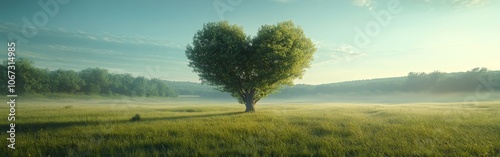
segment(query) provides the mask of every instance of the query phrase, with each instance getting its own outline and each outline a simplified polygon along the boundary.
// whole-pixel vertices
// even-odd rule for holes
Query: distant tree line
[[[159,97],[176,97],[177,95],[164,81],[157,79],[148,79],[144,77],[134,77],[129,74],[119,74],[109,73],[106,69],[96,68],[88,68],[78,72],[71,70],[60,70],[50,71],[47,69],[36,68],[33,61],[22,58],[16,60],[15,68],[16,78],[15,77],[16,85],[15,89],[17,94],[40,94],[55,93],[78,94],[101,95],[117,95],[136,96]],[[0,71],[2,74],[0,88],[6,90],[1,90],[2,93],[7,93],[7,61],[4,61],[3,65],[0,65]]]
[[[182,95],[194,95],[206,98],[232,98],[230,94],[219,91],[215,89],[215,87],[204,84],[203,84],[191,82],[168,81],[167,82],[170,86],[177,94]]]
[[[458,73],[451,73],[451,74],[439,72],[433,72],[428,74],[424,73],[417,73],[413,72],[408,74],[407,78],[402,87],[402,91],[411,91],[415,92],[424,91],[440,93],[461,92],[474,92],[477,90],[481,90],[481,92],[490,91],[500,91],[500,71],[491,71],[486,68],[475,68],[466,72]]]
[[[403,92],[419,92],[442,93],[473,92],[480,89],[480,92],[485,92],[500,91],[500,71],[491,71],[485,68],[475,68],[466,72],[454,73],[446,73],[437,71],[429,73],[411,72],[405,77],[386,78],[378,79],[353,81],[337,83],[317,85],[299,85],[283,87],[280,92],[275,94],[276,97],[285,97],[305,95],[324,94],[357,93],[369,94]]]
[[[384,78],[376,79],[351,81],[345,82],[316,85],[299,84],[292,86],[283,86],[280,91],[270,95],[270,97],[279,98],[287,98],[300,96],[315,95],[346,94],[344,93],[359,94],[372,94],[413,92],[414,93],[424,92],[429,93],[443,93],[476,92],[477,87],[482,92],[486,92],[493,91],[500,92],[500,71],[491,71],[485,68],[475,68],[466,72],[450,73],[446,73],[437,71],[429,73],[411,72],[406,76],[402,77]],[[224,98],[230,98],[227,94],[215,90],[213,86],[203,85],[199,83],[187,82],[174,82],[168,81],[169,86],[180,95],[197,95],[201,97]]]

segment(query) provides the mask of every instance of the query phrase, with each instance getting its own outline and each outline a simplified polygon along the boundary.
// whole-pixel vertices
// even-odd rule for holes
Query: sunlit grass
[[[258,104],[256,113],[242,113],[244,106],[235,103],[202,101],[186,101],[175,99],[117,98],[116,99],[80,100],[67,99],[53,100],[28,100],[18,102],[16,121],[16,150],[11,150],[6,147],[8,141],[4,141],[5,145],[0,150],[11,156],[178,156],[311,156],[494,156],[500,155],[500,102],[485,102],[475,105],[464,105],[460,103],[418,104],[362,104],[332,103],[310,104],[305,103],[295,104]],[[129,121],[137,113],[142,118],[137,121]],[[6,121],[1,121],[2,130],[8,130]],[[7,113],[7,109],[3,105],[0,112]]]

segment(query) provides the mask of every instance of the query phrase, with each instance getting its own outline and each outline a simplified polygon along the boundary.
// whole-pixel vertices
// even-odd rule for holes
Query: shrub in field
[[[137,121],[141,120],[141,118],[139,114],[137,114],[131,118],[130,121]]]

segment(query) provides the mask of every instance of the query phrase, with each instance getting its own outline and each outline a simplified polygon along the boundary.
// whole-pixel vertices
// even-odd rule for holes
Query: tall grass
[[[6,146],[8,141],[4,140],[4,146],[0,147],[0,151],[7,156],[500,156],[500,102],[481,103],[477,105],[463,105],[459,103],[385,105],[381,104],[337,104],[333,103],[311,104],[262,104],[257,107],[257,113],[242,113],[244,106],[231,103],[224,103],[196,101],[190,102],[167,99],[155,99],[148,102],[146,98],[130,100],[72,100],[66,99],[59,101],[19,101],[16,114],[16,150],[11,150]],[[2,136],[7,137],[5,133],[7,129],[6,120],[1,122]],[[140,120],[130,121],[135,114],[140,114]],[[0,113],[8,113],[7,109],[2,105]]]

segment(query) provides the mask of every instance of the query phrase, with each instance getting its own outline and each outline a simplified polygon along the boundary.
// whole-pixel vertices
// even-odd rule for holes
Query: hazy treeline
[[[481,92],[496,91],[500,91],[500,71],[491,71],[485,68],[475,68],[466,72],[450,73],[439,72],[437,71],[429,73],[411,72],[406,76],[400,77],[352,81],[318,85],[311,85],[301,84],[283,87],[281,90],[269,96],[271,97],[286,98],[311,95],[324,95],[353,93],[360,94],[405,93],[452,93],[475,92],[478,87]],[[197,83],[187,82],[168,82],[174,90],[181,95],[198,95],[202,97],[229,98],[229,94],[216,91],[214,87]]]
[[[278,93],[274,96],[284,97],[300,95],[326,94],[349,93],[354,93],[375,94],[379,93],[412,92],[445,93],[472,92],[479,90],[482,92],[487,92],[500,91],[500,71],[491,71],[485,68],[475,68],[466,72],[452,73],[446,73],[437,71],[430,73],[411,72],[405,77],[386,78],[378,79],[353,81],[319,85],[298,85],[290,87],[285,87]]]
[[[396,93],[423,93],[448,93],[475,92],[476,88],[480,88],[481,92],[487,92],[491,90],[500,91],[500,71],[490,71],[485,68],[475,68],[466,72],[452,73],[437,72],[427,73],[412,72],[403,77],[385,78],[366,80],[361,80],[344,82],[318,85],[312,85],[300,84],[293,86],[288,86],[284,87],[279,91],[269,97],[276,97],[285,98],[298,96],[317,95],[342,94],[348,93],[369,94]],[[220,92],[214,89],[214,87],[198,83],[186,82],[173,82],[169,81],[168,83],[179,95],[198,95],[202,97],[225,98],[230,98],[229,94]]]
[[[216,87],[211,86],[203,84],[190,82],[170,81],[166,81],[175,92],[180,95],[196,95],[201,97],[220,98],[232,98],[230,94],[219,91],[215,89]]]
[[[55,93],[78,94],[107,95],[145,96],[174,97],[178,95],[163,81],[158,79],[148,79],[144,77],[134,77],[129,74],[117,74],[109,73],[106,69],[96,68],[88,68],[77,72],[72,70],[58,70],[50,71],[47,69],[43,69],[34,67],[34,62],[23,58],[16,60],[15,69],[15,82],[16,80],[15,89],[17,94],[40,94]],[[4,61],[4,65],[0,65],[0,70],[2,74],[0,88],[5,89],[0,91],[4,94],[8,92],[7,87],[7,61]]]

